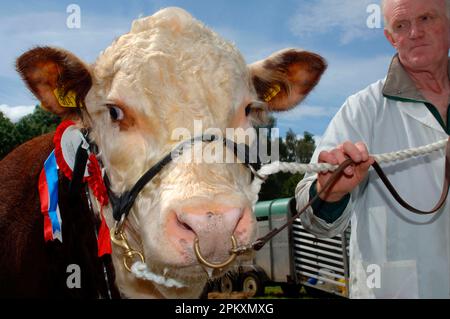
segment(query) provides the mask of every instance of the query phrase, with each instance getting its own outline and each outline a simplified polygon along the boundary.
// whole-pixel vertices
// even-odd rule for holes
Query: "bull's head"
[[[183,128],[194,135],[194,120],[201,121],[203,129],[216,128],[225,135],[225,128],[251,128],[254,119],[265,112],[289,110],[298,104],[316,85],[326,67],[324,60],[316,54],[292,49],[281,51],[262,61],[247,66],[239,52],[232,46],[181,9],[169,8],[148,17],[134,21],[131,31],[119,38],[101,54],[93,65],[87,65],[65,50],[47,47],[38,47],[27,52],[18,59],[17,67],[28,86],[46,109],[63,117],[75,119],[81,127],[89,128],[91,139],[98,145],[100,158],[109,177],[112,190],[118,195],[130,189],[147,169],[172,150],[181,141],[173,139],[173,131]],[[125,223],[124,231],[133,247],[143,252],[148,267],[153,273],[187,283],[185,288],[170,288],[151,282],[138,280],[125,270],[120,257],[120,249],[112,247],[118,287],[124,295],[131,297],[147,296],[160,297],[198,297],[208,277],[194,255],[193,242],[198,237],[201,254],[212,263],[228,259],[232,234],[239,245],[249,244],[255,237],[255,218],[252,213],[251,174],[244,165],[180,161],[171,163],[143,188],[139,194]],[[54,94],[55,90],[76,93],[78,108],[65,108]],[[105,212],[110,228],[114,223],[110,207]]]

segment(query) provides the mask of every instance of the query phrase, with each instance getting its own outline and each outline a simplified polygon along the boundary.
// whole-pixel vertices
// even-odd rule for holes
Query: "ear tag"
[[[72,91],[67,92],[67,93],[64,97],[64,92],[63,88],[56,88],[53,92],[60,105],[63,107],[68,107],[72,108],[73,107],[77,107],[76,100],[76,93]]]
[[[277,84],[276,83],[273,87],[268,90],[264,96],[265,103],[270,101],[281,91],[281,87]]]

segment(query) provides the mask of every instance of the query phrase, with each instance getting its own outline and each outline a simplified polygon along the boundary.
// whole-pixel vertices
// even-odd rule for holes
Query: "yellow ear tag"
[[[63,107],[77,107],[76,100],[76,93],[72,91],[67,92],[67,93],[64,97],[64,92],[63,88],[56,88],[53,92],[60,105]]]
[[[276,83],[273,87],[268,90],[264,96],[265,103],[270,101],[281,91],[281,87],[277,84]]]

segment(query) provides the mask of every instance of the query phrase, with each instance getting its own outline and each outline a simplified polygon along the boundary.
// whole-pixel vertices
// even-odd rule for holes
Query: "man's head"
[[[427,1],[419,0],[383,0],[382,3],[385,22],[385,36],[398,52],[401,61],[404,66],[414,70],[429,70],[439,65],[445,64],[448,59],[448,51],[450,47],[450,0],[431,0]]]

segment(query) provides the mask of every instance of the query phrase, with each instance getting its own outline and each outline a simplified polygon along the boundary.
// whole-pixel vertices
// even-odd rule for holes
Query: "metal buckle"
[[[138,257],[143,264],[145,261],[143,254],[138,251],[133,249],[130,247],[126,237],[122,230],[118,231],[117,230],[115,226],[114,229],[111,230],[110,235],[112,242],[116,245],[124,249],[125,250],[123,254],[123,262],[124,266],[127,270],[127,271],[131,272],[131,266],[130,264],[135,257]]]
[[[115,221],[114,230],[114,235],[117,236],[120,234],[118,233],[123,233],[123,230],[125,218],[125,214],[122,214],[120,221]]]

